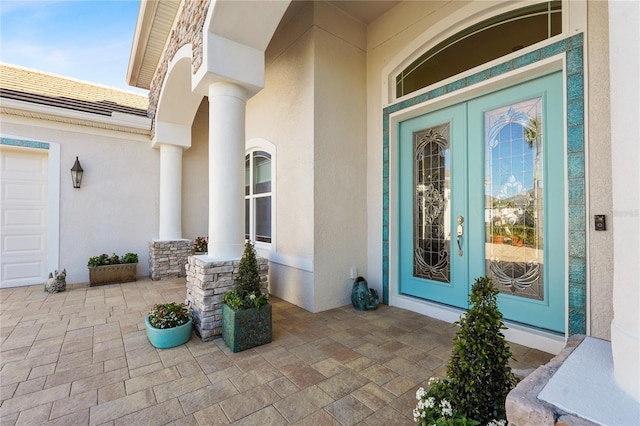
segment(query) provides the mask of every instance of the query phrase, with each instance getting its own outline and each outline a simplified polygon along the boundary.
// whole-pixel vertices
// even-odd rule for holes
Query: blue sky
[[[130,87],[126,83],[126,76],[140,0],[116,0],[104,1],[94,0],[52,1],[26,0],[0,0],[0,61],[29,68],[140,93],[147,91]]]

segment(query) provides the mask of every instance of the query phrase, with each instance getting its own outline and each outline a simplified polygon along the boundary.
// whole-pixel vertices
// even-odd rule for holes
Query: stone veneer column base
[[[226,291],[232,290],[235,286],[235,278],[237,274],[240,260],[216,260],[206,255],[188,256],[186,271],[187,293],[186,299],[190,304],[195,330],[202,341],[208,341],[222,335],[222,300]],[[258,263],[260,268],[261,290],[264,294],[268,292],[268,259],[258,257]]]
[[[181,240],[162,241],[154,240],[149,243],[149,251],[150,249],[149,262],[150,278],[154,280],[185,277],[185,267],[188,258],[192,253],[192,247],[193,241],[188,239],[179,239]]]

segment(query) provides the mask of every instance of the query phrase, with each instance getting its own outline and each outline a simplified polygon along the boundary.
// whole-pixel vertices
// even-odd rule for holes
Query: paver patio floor
[[[412,410],[415,405],[415,391],[433,376],[444,376],[456,327],[403,309],[380,305],[375,311],[361,312],[347,306],[315,314],[273,297],[273,343],[233,355],[221,339],[203,343],[195,334],[187,344],[171,349],[157,350],[147,341],[144,318],[153,304],[185,300],[185,279],[158,281],[144,279],[131,283],[94,287],[84,284],[68,285],[66,292],[51,294],[44,292],[41,285],[0,290],[0,425],[143,425],[147,424],[206,425],[230,424],[239,425],[413,425]],[[547,362],[553,355],[512,343],[511,348],[517,360],[511,363],[515,369],[535,368]]]

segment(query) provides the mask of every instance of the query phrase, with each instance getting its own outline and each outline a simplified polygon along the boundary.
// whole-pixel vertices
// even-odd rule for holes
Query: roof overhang
[[[134,36],[127,74],[127,83],[132,86],[149,90],[154,76],[161,59],[175,21],[177,17],[183,1],[171,0],[140,0],[140,6]],[[366,24],[368,24],[401,2],[401,0],[368,0],[364,1],[344,0],[327,0],[333,5]],[[230,16],[223,13],[226,9],[246,7],[250,8],[256,6],[247,1],[245,5],[236,2],[214,1],[211,6],[216,8],[219,15]],[[224,34],[227,30],[235,31],[233,19],[228,22],[213,19],[212,24],[221,28],[213,32]],[[242,40],[250,46],[258,45],[263,51],[266,46],[261,45],[265,40],[254,41],[252,31],[245,31]],[[301,0],[293,0],[290,5],[294,8]],[[255,25],[261,25],[258,20]],[[245,26],[242,28],[253,28]]]
[[[160,61],[182,2],[173,0],[141,0],[127,73],[127,83],[131,86],[149,90],[156,70]]]

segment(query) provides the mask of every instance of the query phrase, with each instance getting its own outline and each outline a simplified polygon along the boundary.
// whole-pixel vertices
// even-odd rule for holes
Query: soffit
[[[161,59],[179,9],[181,2],[173,0],[161,0],[151,1],[141,0],[140,7],[132,49],[127,76],[127,81],[129,85],[149,90],[158,65]]]
[[[362,0],[329,0],[328,2],[342,10],[349,15],[358,20],[368,25],[382,15],[395,6],[402,2],[399,0],[374,0],[370,1]]]

